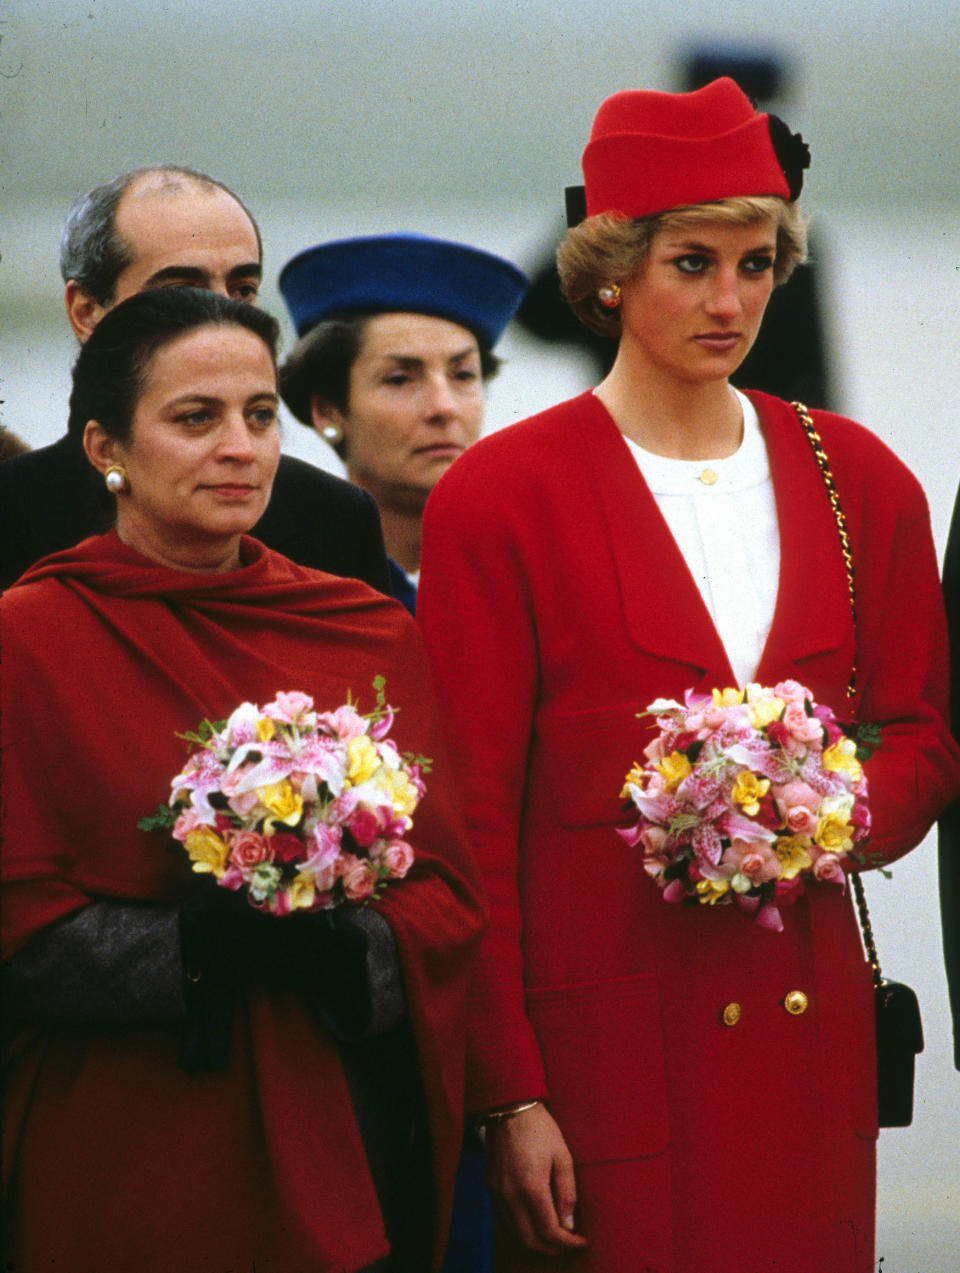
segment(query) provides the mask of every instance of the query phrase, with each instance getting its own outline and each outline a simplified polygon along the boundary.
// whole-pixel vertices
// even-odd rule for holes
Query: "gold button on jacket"
[[[786,995],[783,1002],[786,1011],[792,1015],[801,1015],[806,1011],[809,1003],[807,995],[803,991],[797,990],[793,990]]]
[[[725,1025],[730,1026],[734,1025],[740,1020],[741,1014],[741,1007],[739,1003],[731,1002],[724,1007],[722,1014],[722,1020]]]

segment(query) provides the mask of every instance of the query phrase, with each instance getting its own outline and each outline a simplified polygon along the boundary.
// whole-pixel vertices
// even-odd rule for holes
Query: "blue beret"
[[[322,319],[346,312],[419,312],[448,319],[472,331],[489,349],[494,346],[518,307],[528,285],[525,275],[510,261],[470,246],[416,234],[391,234],[331,241],[302,251],[284,265],[278,283],[300,337]]]

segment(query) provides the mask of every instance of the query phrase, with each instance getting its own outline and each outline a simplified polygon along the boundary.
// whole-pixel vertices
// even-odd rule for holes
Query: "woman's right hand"
[[[586,1247],[587,1239],[573,1231],[576,1200],[576,1185],[572,1157],[557,1123],[543,1104],[539,1103],[529,1109],[488,1125],[486,1135],[487,1179],[497,1209],[508,1217],[521,1241],[528,1249],[544,1254],[558,1254]]]

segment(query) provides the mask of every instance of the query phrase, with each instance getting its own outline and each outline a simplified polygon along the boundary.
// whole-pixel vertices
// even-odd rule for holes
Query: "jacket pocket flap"
[[[546,1069],[550,1107],[576,1162],[587,1163],[632,1159],[662,1153],[669,1141],[660,1005],[657,984],[651,976],[639,975],[606,982],[553,989],[532,989],[527,994],[528,1012],[539,1041]]]

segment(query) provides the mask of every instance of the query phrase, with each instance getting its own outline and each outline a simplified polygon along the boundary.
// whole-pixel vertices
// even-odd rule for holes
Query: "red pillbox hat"
[[[721,78],[694,92],[677,94],[642,90],[620,91],[604,101],[597,112],[582,160],[588,217],[607,211],[638,219],[677,207],[741,196],[777,196],[790,201],[799,195],[803,169],[809,165],[809,152],[799,136],[792,134],[778,117],[756,112],[749,99],[731,78]]]

